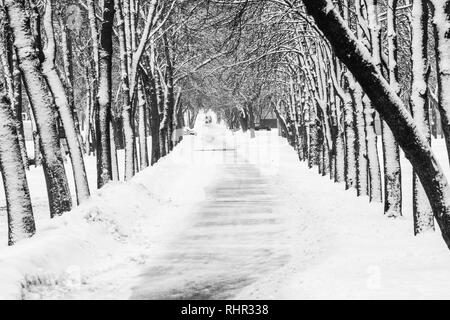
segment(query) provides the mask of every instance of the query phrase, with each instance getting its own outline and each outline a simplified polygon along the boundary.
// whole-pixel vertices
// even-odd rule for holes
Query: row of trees
[[[274,112],[300,159],[318,168],[320,174],[325,175],[375,202],[384,202],[387,217],[402,216],[400,147],[414,167],[414,228],[416,234],[433,229],[436,220],[448,245],[450,241],[448,182],[430,147],[430,101],[434,102],[439,113],[446,142],[450,148],[448,60],[449,1],[440,0],[243,0],[175,0],[171,1],[109,0],[98,1],[2,0],[0,55],[2,63],[0,161],[7,200],[11,244],[35,233],[31,203],[26,180],[27,161],[21,115],[29,106],[36,126],[35,142],[41,158],[48,191],[51,217],[70,211],[72,205],[59,138],[62,130],[66,138],[73,169],[78,204],[85,201],[90,193],[83,161],[85,154],[97,156],[97,188],[120,178],[116,150],[125,149],[124,179],[127,180],[171,151],[177,142],[174,132],[185,125],[192,126],[199,108],[215,108],[231,129],[242,128],[253,136],[255,120]],[[375,125],[380,118],[382,150],[379,150]],[[152,135],[152,144],[148,146],[146,137]]]
[[[448,79],[450,63],[448,52],[450,17],[448,13],[450,1],[404,0],[298,0],[268,1],[220,1],[220,5],[227,8],[230,18],[229,45],[233,47],[236,62],[229,65],[236,73],[250,75],[240,89],[250,85],[258,103],[264,104],[269,101],[289,142],[296,150],[300,159],[337,182],[344,183],[347,189],[356,189],[357,196],[368,196],[371,202],[384,202],[384,212],[387,217],[398,217],[402,215],[402,175],[400,161],[400,147],[413,167],[413,211],[415,235],[433,229],[436,221],[448,246],[450,242],[449,230],[450,191],[447,180],[431,148],[430,126],[433,112],[439,112],[444,138],[449,148],[448,110],[449,106]],[[235,125],[236,116],[232,109],[224,114],[231,128]],[[241,108],[240,117],[246,118],[247,108]],[[376,122],[380,123],[381,137],[376,134]],[[240,122],[242,129],[247,125]]]
[[[2,66],[0,74],[0,162],[7,204],[10,246],[22,239],[30,237],[36,232],[26,172],[30,165],[25,144],[22,114],[30,114],[33,122],[36,151],[34,163],[43,167],[51,217],[62,215],[73,207],[65,165],[66,152],[61,143],[61,137],[65,138],[73,172],[77,204],[83,203],[89,198],[92,187],[88,183],[84,160],[87,155],[95,156],[97,165],[97,189],[120,178],[119,171],[128,180],[172,151],[181,138],[175,131],[185,126],[184,114],[191,114],[190,125],[196,120],[195,100],[201,93],[196,75],[222,55],[210,55],[214,44],[198,43],[192,37],[191,27],[200,33],[201,17],[192,13],[205,13],[206,1],[112,0],[95,1],[13,0],[1,0],[0,5],[1,21],[0,55]],[[125,162],[123,170],[119,170],[117,152],[124,148]],[[202,46],[202,52],[187,47]],[[150,146],[146,139],[152,137]]]

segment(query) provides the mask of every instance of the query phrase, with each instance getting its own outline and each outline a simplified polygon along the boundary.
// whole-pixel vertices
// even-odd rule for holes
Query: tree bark
[[[139,80],[138,86],[137,91],[138,89],[138,98],[139,116],[138,121],[139,135],[140,157],[140,170],[143,170],[149,166],[148,150],[147,139],[147,108],[144,94],[145,96],[142,80]]]
[[[13,245],[19,241],[33,236],[36,231],[31,201],[25,170],[22,159],[17,132],[16,124],[9,100],[2,92],[0,98],[0,168],[2,175],[7,207],[8,227],[8,244]],[[1,86],[5,85],[2,82]]]
[[[113,51],[112,38],[112,32],[114,16],[114,0],[104,0],[103,15],[103,19],[100,38],[99,55],[99,87],[97,99],[98,111],[96,114],[96,132],[97,166],[97,181],[98,189],[102,187],[112,179],[111,147],[110,134],[111,111],[112,89],[112,55]]]
[[[428,99],[428,81],[429,77],[428,52],[428,17],[429,13],[427,1],[421,0],[413,0],[411,27],[412,31],[412,50],[411,54],[412,74],[412,89],[410,101],[412,114],[418,128],[429,144],[431,144],[431,135],[429,126]],[[413,171],[413,209],[414,231],[415,235],[428,231],[434,231],[434,221],[432,209],[417,174]]]
[[[70,104],[62,81],[56,70],[56,66],[55,62],[56,56],[56,45],[54,32],[53,19],[53,0],[48,0],[45,9],[43,24],[46,33],[47,43],[44,51],[45,59],[42,64],[42,70],[45,77],[51,90],[63,125],[71,160],[74,179],[77,199],[78,204],[82,203],[90,197],[90,194],[81,145],[78,139],[79,135],[76,129],[73,109]]]
[[[435,50],[436,66],[438,95],[438,107],[441,117],[442,128],[446,142],[449,160],[450,162],[450,30],[450,0],[429,0],[433,7],[433,23],[435,38]]]
[[[26,13],[24,0],[6,0],[5,3],[10,23],[13,33],[15,39],[14,43],[18,56],[19,64],[30,103],[33,110],[38,132],[40,137],[40,146],[44,171],[47,187],[51,216],[61,215],[65,212],[70,210],[72,206],[72,201],[63,162],[55,117],[56,111],[54,101],[45,78],[41,72],[41,64],[39,60],[38,53],[35,49],[35,40],[31,32],[29,20]]]
[[[120,63],[122,79],[122,101],[123,99],[122,113],[125,141],[125,173],[124,177],[125,181],[131,179],[135,174],[136,169],[135,164],[135,135],[134,133],[132,105],[129,78],[129,64],[128,60],[131,59],[127,45],[126,31],[127,21],[124,17],[121,6],[122,1],[117,1],[116,4],[118,31],[120,51]],[[125,4],[129,0],[125,0]]]

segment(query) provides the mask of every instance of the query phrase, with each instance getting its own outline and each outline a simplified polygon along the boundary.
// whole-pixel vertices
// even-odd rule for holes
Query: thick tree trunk
[[[413,4],[411,25],[412,29],[412,50],[411,54],[412,74],[412,89],[410,102],[412,114],[418,129],[431,145],[431,135],[429,125],[428,100],[428,53],[428,17],[429,13],[427,1],[423,0],[414,0]],[[414,232],[416,235],[427,231],[434,231],[434,221],[432,209],[428,200],[425,192],[415,171],[413,174],[413,204]]]
[[[316,23],[334,48],[336,54],[349,69],[361,85],[375,107],[392,131],[400,146],[404,151],[406,156],[419,176],[432,206],[434,215],[441,230],[445,242],[450,248],[450,188],[447,180],[427,140],[415,123],[412,117],[400,99],[370,59],[370,52],[361,44],[347,27],[337,11],[329,0],[303,0],[309,13],[313,16]]]
[[[52,217],[63,214],[65,212],[70,210],[72,206],[72,201],[63,162],[55,117],[56,110],[52,96],[45,79],[41,72],[41,66],[37,52],[35,50],[35,40],[31,32],[29,21],[26,13],[24,0],[17,1],[11,0],[6,0],[5,3],[11,26],[15,40],[14,43],[18,56],[20,67],[31,106],[33,110],[38,132],[40,136],[40,146],[44,171],[46,180],[50,207],[50,213]]]
[[[25,170],[22,160],[17,132],[16,124],[9,100],[3,93],[0,98],[0,168],[2,175],[7,207],[8,225],[8,244],[13,245],[19,241],[30,237],[34,235],[36,231],[32,207]]]
[[[71,159],[73,173],[78,204],[88,199],[90,194],[81,145],[78,140],[79,135],[76,129],[73,110],[67,97],[63,83],[56,70],[55,60],[56,58],[56,47],[53,22],[52,4],[53,0],[47,0],[43,23],[46,34],[47,44],[44,51],[45,59],[42,65],[42,70],[45,77],[51,90],[63,125],[67,143]]]
[[[97,181],[98,189],[102,187],[112,179],[111,147],[110,140],[111,103],[112,97],[112,55],[113,51],[112,40],[112,32],[114,16],[114,0],[104,0],[103,17],[100,40],[99,53],[100,57],[99,62],[99,87],[97,99],[98,110],[96,114],[96,129],[97,163]]]

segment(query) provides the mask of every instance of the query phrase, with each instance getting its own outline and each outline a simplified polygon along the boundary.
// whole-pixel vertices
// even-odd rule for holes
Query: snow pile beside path
[[[213,175],[213,167],[191,165],[190,170],[186,170],[188,164],[183,161],[183,142],[175,151],[155,166],[146,170],[127,183],[111,183],[104,188],[96,192],[88,202],[61,217],[51,220],[42,221],[37,235],[14,246],[0,249],[0,299],[40,298],[39,292],[44,287],[52,288],[59,287],[65,291],[76,290],[86,282],[89,277],[111,271],[118,266],[132,268],[142,263],[146,255],[156,249],[160,238],[164,237],[182,227],[184,220],[182,215],[188,212],[189,207],[204,199],[204,189]],[[199,169],[206,174],[198,176]]]
[[[450,299],[450,253],[442,239],[439,231],[414,238],[412,218],[407,210],[404,218],[395,220],[384,217],[382,204],[368,204],[368,198],[357,198],[354,191],[345,191],[343,185],[331,182],[328,177],[320,177],[315,169],[309,169],[306,164],[300,163],[294,150],[284,140],[274,146],[273,152],[279,160],[271,174],[275,189],[279,190],[280,202],[288,204],[279,214],[290,219],[292,228],[290,245],[293,258],[289,264],[243,291],[237,298],[248,299]],[[241,148],[251,148],[254,142],[246,141],[241,136]],[[404,187],[406,191],[411,189],[411,180],[406,177]],[[260,133],[258,139],[263,138]]]

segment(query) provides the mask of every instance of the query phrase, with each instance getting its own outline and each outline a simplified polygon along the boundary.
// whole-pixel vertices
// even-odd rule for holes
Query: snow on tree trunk
[[[406,156],[419,176],[432,206],[434,215],[440,228],[444,240],[450,249],[450,188],[447,180],[427,140],[415,123],[410,113],[371,60],[371,55],[352,33],[329,0],[302,0],[308,11],[314,18],[317,25],[334,48],[336,54],[353,74],[371,100],[374,106],[389,126],[400,146],[404,151]]]
[[[35,40],[31,32],[29,21],[25,8],[25,0],[19,1],[7,0],[5,3],[11,27],[13,31],[14,39],[14,43],[18,56],[19,64],[30,103],[33,110],[38,132],[40,137],[40,146],[45,177],[46,179],[50,211],[52,217],[63,214],[65,212],[70,210],[72,206],[72,201],[63,162],[57,129],[56,116],[56,110],[52,96],[45,78],[41,72],[41,65],[39,60],[38,53],[35,49]]]
[[[93,91],[91,88],[91,79],[89,69],[90,68],[86,67],[85,72],[85,78],[87,94],[86,95],[85,118],[84,132],[85,132],[84,138],[84,142],[85,152],[87,155],[91,155],[91,127],[92,121],[93,103]]]
[[[430,0],[434,10],[433,15],[433,23],[435,35],[435,52],[437,68],[438,103],[438,107],[441,116],[442,128],[446,142],[449,160],[450,162],[450,0]]]
[[[412,88],[410,101],[412,114],[418,128],[427,141],[431,144],[431,134],[429,126],[428,99],[428,71],[429,67],[428,62],[428,17],[429,13],[427,1],[420,0],[413,1],[411,26],[412,30],[411,60],[412,68]],[[413,176],[413,205],[414,231],[415,235],[428,231],[434,230],[434,221],[432,209],[422,186],[416,173],[414,171]]]
[[[157,93],[154,74],[155,74],[154,63],[153,59],[153,55],[151,52],[150,56],[149,61],[150,66],[147,80],[144,82],[146,86],[150,99],[151,128],[152,144],[151,161],[151,165],[153,165],[159,160],[160,156],[159,133],[160,117],[159,113]]]
[[[362,101],[362,92],[361,88],[357,82],[353,81],[352,86],[350,90],[352,97],[353,109],[355,110],[356,144],[355,142],[356,150],[356,187],[358,196],[365,196],[369,194],[368,186],[367,165],[368,167],[367,156],[366,136],[364,117],[364,107]]]
[[[381,173],[378,155],[377,136],[374,127],[375,111],[371,104],[370,99],[365,99],[365,117],[366,129],[367,151],[369,170],[369,191],[370,201],[379,202],[383,202],[382,193]],[[378,0],[367,0],[367,12],[368,28],[369,28],[372,51],[373,63],[381,70],[381,28],[378,22]]]
[[[112,179],[111,147],[110,142],[111,103],[112,95],[112,54],[113,50],[112,39],[112,33],[114,14],[114,0],[104,0],[103,7],[103,19],[100,38],[99,53],[99,86],[97,99],[96,126],[97,172],[97,182],[98,188],[102,187]]]
[[[138,87],[138,96],[139,118],[138,124],[139,132],[140,158],[140,170],[146,169],[149,165],[148,153],[147,136],[147,107],[144,95],[144,90],[142,80],[139,80]]]
[[[0,39],[0,58],[3,69],[3,74],[9,99],[10,100],[14,118],[16,122],[17,132],[23,163],[26,169],[29,169],[28,158],[25,143],[22,119],[22,91],[20,71],[18,67],[17,56],[13,49],[13,41],[11,31],[7,21],[7,18],[2,10],[1,14],[1,29],[3,32]]]
[[[73,110],[69,102],[63,83],[56,70],[55,60],[56,58],[56,47],[54,31],[52,7],[53,3],[52,0],[47,0],[44,16],[43,23],[46,35],[47,42],[44,51],[45,59],[42,64],[42,70],[45,77],[52,92],[63,126],[71,159],[73,173],[78,204],[82,203],[90,197],[90,193],[87,178],[81,145],[78,139],[78,134],[75,125]]]
[[[383,157],[384,173],[384,212],[387,217],[398,217],[402,215],[402,197],[401,174],[400,156],[399,147],[390,129],[385,122],[381,120]],[[398,0],[389,0],[387,10],[387,40],[388,44],[389,70],[389,82],[398,95],[400,88],[398,82],[398,47],[396,27],[396,11]]]
[[[116,144],[116,132],[117,132],[115,124],[116,119],[111,119],[110,126],[110,138],[111,152],[112,180],[114,181],[118,181],[120,180],[118,163],[117,151]]]
[[[100,58],[99,49],[99,38],[97,20],[95,4],[94,0],[87,0],[86,3],[88,10],[89,28],[90,28],[92,44],[92,48],[94,67],[95,83],[96,85],[99,78],[99,56]]]
[[[19,68],[18,59],[16,53],[13,53],[13,75],[14,93],[13,110],[16,122],[19,144],[23,163],[26,170],[30,169],[29,168],[29,161],[26,146],[24,129],[22,119],[23,106],[22,87],[22,78],[21,73]]]
[[[345,94],[345,99],[343,108],[344,122],[345,148],[345,182],[347,190],[351,188],[356,188],[357,174],[356,142],[356,138],[357,134],[356,129],[356,114],[354,111],[354,106],[353,102],[348,85],[348,80],[347,78],[351,76],[346,71],[346,78],[347,82]]]
[[[136,169],[135,164],[135,137],[133,125],[133,119],[131,101],[132,92],[130,92],[129,73],[129,64],[128,60],[132,58],[127,55],[129,51],[127,47],[126,29],[127,21],[124,17],[119,0],[116,5],[119,45],[120,49],[120,63],[122,79],[122,97],[123,101],[122,112],[123,125],[125,141],[125,173],[124,177],[125,181],[131,179],[135,174]],[[127,0],[125,0],[126,4]]]
[[[368,164],[369,172],[369,196],[371,202],[382,202],[382,188],[381,171],[378,153],[377,137],[374,125],[375,111],[372,106],[370,101],[367,96],[363,99],[364,109],[364,113],[366,133],[367,155]]]
[[[162,125],[167,132],[167,152],[171,152],[173,148],[174,119],[175,98],[174,93],[174,85],[173,64],[170,52],[169,44],[166,32],[163,35],[165,55],[167,66],[167,75],[166,73],[167,82],[166,97]]]
[[[25,170],[22,159],[17,132],[16,123],[9,99],[2,92],[0,98],[0,168],[2,175],[7,207],[8,227],[8,244],[13,245],[19,241],[30,237],[35,234],[35,225],[32,207]],[[1,86],[5,85],[2,82]]]

